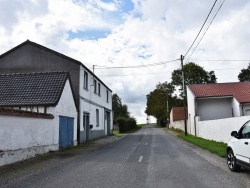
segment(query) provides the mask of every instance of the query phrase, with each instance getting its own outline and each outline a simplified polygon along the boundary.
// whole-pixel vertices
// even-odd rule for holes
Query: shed
[[[19,161],[44,153],[77,144],[77,111],[72,91],[70,78],[68,72],[49,72],[45,73],[36,73],[8,74],[0,75],[0,160],[0,166],[3,165]]]

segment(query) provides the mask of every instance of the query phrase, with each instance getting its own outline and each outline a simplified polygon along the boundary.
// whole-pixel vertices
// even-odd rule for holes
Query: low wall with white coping
[[[197,136],[200,137],[207,139],[216,141],[221,142],[227,143],[231,136],[231,132],[234,131],[238,131],[244,123],[250,120],[250,116],[240,116],[242,117],[237,117],[221,119],[217,120],[200,121],[196,121],[196,128]]]

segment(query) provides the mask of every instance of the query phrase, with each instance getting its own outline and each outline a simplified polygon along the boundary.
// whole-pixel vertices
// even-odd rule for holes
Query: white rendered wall
[[[190,89],[189,88],[188,86],[187,88],[187,95],[188,111],[188,116],[189,128],[187,130],[190,134],[194,134],[195,130],[195,124],[194,119],[196,114],[195,113],[195,99],[194,95]]]
[[[91,130],[104,130],[104,108],[89,103],[83,100],[81,102],[81,111],[85,113],[89,113],[90,123],[90,125],[93,125],[93,129]],[[99,111],[99,126],[97,126],[96,121],[96,109],[100,110]],[[80,129],[81,131],[84,130],[83,127],[83,113],[80,118],[81,122],[80,127],[81,127]]]
[[[57,122],[53,119],[28,118],[24,117],[4,116],[1,115],[0,118],[1,119],[0,124],[0,166],[11,163],[23,160],[28,158],[33,157],[38,154],[45,153],[51,150],[58,150],[59,147],[57,142],[54,141],[59,137],[56,135],[55,126],[54,126]]]
[[[63,91],[60,99],[56,107],[55,108],[51,107],[48,109],[48,113],[54,114],[56,123],[54,126],[55,126],[55,131],[58,136],[59,134],[59,116],[63,116],[70,117],[74,118],[74,145],[77,145],[77,110],[75,105],[72,91],[70,85],[69,80],[67,80]],[[59,143],[59,136],[58,138],[54,138],[57,139],[55,142]]]
[[[243,116],[239,117],[229,118],[216,120],[202,121],[198,121],[197,124],[197,136],[207,139],[222,142],[227,143],[229,139],[231,136],[231,132],[234,131],[238,131],[244,123],[250,120],[250,116]]]
[[[112,92],[111,93],[108,89],[108,102],[107,99],[107,87],[105,86],[100,82],[96,79],[97,87],[97,93],[94,93],[94,84],[93,79],[94,79],[91,73],[86,70],[82,67],[81,66],[80,73],[80,92],[79,90],[80,96],[80,126],[80,131],[84,131],[83,124],[83,113],[89,113],[90,121],[90,125],[94,125],[92,130],[105,130],[106,133],[106,131],[104,125],[105,125],[104,118],[105,118],[104,113],[105,109],[106,109],[110,110],[111,128],[113,127],[112,122]],[[88,74],[88,89],[83,88],[84,82],[84,72],[85,70]],[[96,109],[100,110],[99,111],[99,126],[97,126],[96,117]],[[98,83],[100,83],[101,87],[100,91],[101,91],[99,96],[98,94]]]
[[[182,130],[185,131],[184,120],[179,120],[181,121],[175,121],[171,122],[169,126],[171,127],[169,128],[180,129]],[[188,121],[187,122],[188,124]]]
[[[230,105],[232,105],[234,117],[237,117],[241,116],[241,112],[240,105],[236,99],[234,97],[232,100],[232,104]]]

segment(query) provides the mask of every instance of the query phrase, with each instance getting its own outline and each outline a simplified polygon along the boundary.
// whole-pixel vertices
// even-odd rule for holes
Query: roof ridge
[[[14,73],[4,74],[0,74],[0,76],[5,76],[20,75],[36,75],[45,74],[43,75],[50,74],[60,74],[65,73],[69,74],[69,71],[53,71],[49,72],[45,71],[47,72],[37,72],[23,73]]]
[[[246,83],[250,83],[250,82],[246,81],[244,82],[231,82],[217,83],[213,83],[203,84],[205,83],[201,84],[191,84],[187,86],[190,86],[203,85],[215,85],[228,84],[233,84]]]

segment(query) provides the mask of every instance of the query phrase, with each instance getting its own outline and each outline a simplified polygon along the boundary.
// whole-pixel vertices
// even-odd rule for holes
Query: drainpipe
[[[242,103],[242,116],[244,116],[244,112],[243,105]]]

